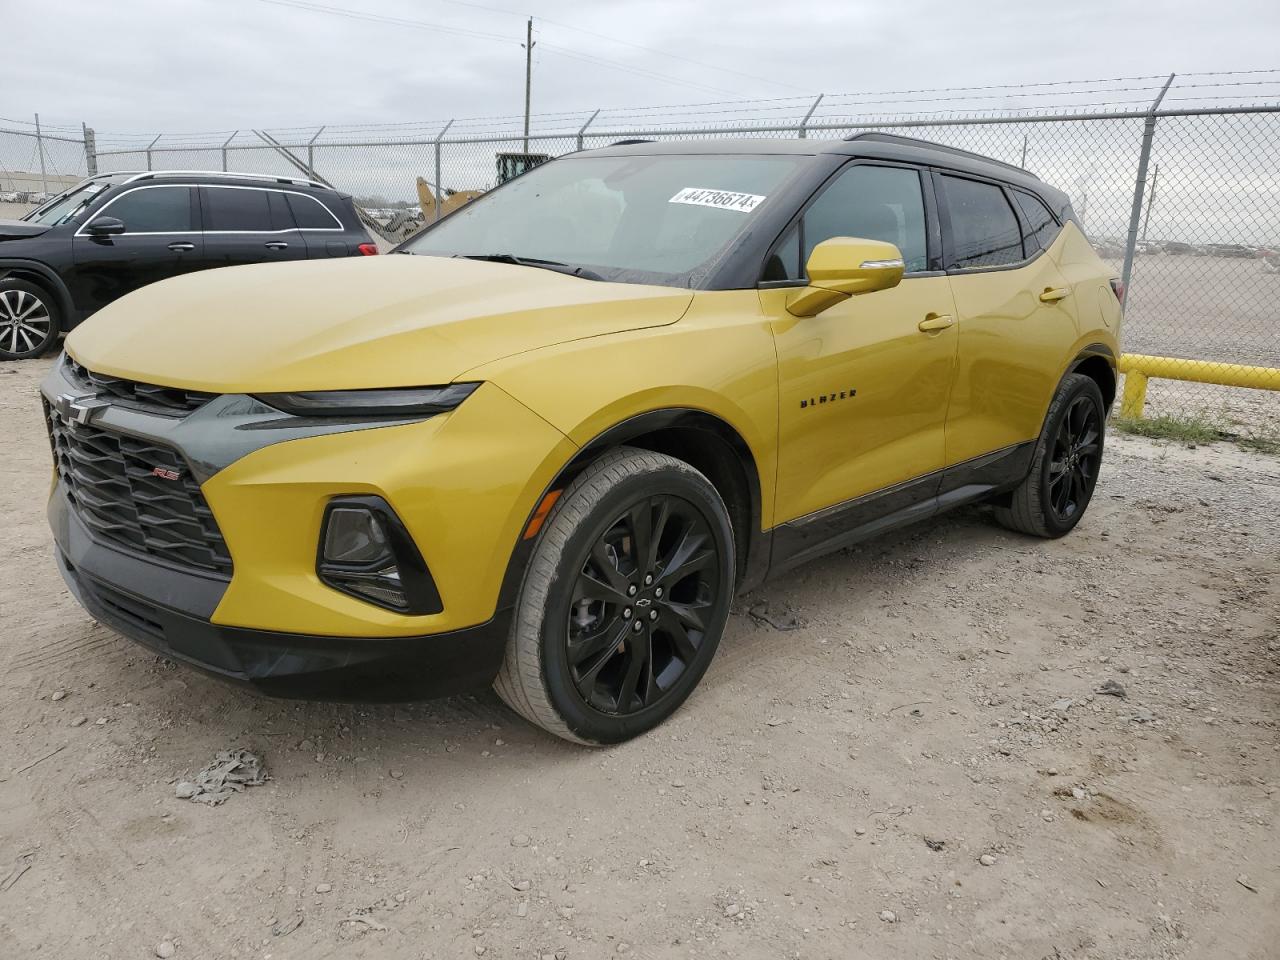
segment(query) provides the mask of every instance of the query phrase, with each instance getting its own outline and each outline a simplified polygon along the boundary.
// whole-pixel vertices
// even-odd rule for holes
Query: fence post
[[[433,213],[433,222],[440,219],[442,205],[444,201],[444,190],[441,183],[441,168],[442,164],[441,157],[441,144],[444,136],[454,121],[450,119],[441,130],[434,142],[435,201]]]
[[[89,128],[82,121],[82,132],[86,163],[87,176],[92,177],[98,175],[98,161],[96,147],[96,138],[94,128]]]
[[[38,113],[34,114],[38,156],[42,185],[42,192],[48,194],[48,189],[46,169],[46,163],[40,121]]]
[[[235,130],[232,134],[224,143],[221,148],[222,172],[228,172],[228,147],[238,134],[239,130]]]
[[[803,139],[807,137],[807,125],[819,105],[823,99],[824,95],[820,93],[812,104],[799,125],[799,130],[798,134],[799,138]]]
[[[152,160],[152,149],[163,135],[164,134],[159,134],[146,149],[146,168],[149,172],[153,169]]]
[[[316,140],[327,127],[323,124],[309,141],[307,145],[307,166],[314,178],[314,144]]]
[[[1122,269],[1122,281],[1126,303],[1128,298],[1134,257],[1141,218],[1148,166],[1157,119],[1156,114],[1159,106],[1174,80],[1176,75],[1171,73],[1157,96],[1147,110],[1137,172]]]
[[[600,110],[598,107],[582,126],[578,132],[577,137],[577,150],[581,152],[584,148],[584,136],[587,129],[599,114]]]

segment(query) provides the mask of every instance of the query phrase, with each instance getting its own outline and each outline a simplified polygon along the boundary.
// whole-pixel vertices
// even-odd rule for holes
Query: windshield
[[[44,224],[54,226],[64,223],[84,210],[95,196],[112,184],[102,180],[84,182],[59,195],[27,214],[22,219],[28,222]]]
[[[608,280],[685,286],[704,273],[758,214],[760,208],[800,166],[804,157],[729,154],[596,157],[571,157],[543,164],[494,192],[481,197],[404,244],[400,251],[423,255],[484,257],[534,261],[584,268],[582,274]]]

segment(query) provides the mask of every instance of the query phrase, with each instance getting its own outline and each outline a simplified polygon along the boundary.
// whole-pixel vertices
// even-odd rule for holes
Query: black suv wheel
[[[1073,529],[1089,505],[1099,474],[1104,446],[1106,409],[1100,389],[1094,380],[1081,374],[1069,374],[1063,379],[1051,404],[1034,455],[1030,473],[1011,495],[1009,505],[995,507],[995,516],[1002,525],[1024,533],[1047,538],[1061,537]]]
[[[10,278],[0,281],[0,360],[18,360],[38,357],[46,353],[56,340],[60,325],[60,318],[54,299],[41,288],[25,280]]]
[[[616,743],[641,734],[669,717],[691,693],[712,660],[728,615],[734,584],[734,540],[727,512],[719,494],[700,472],[670,456],[622,447],[591,465],[570,485],[555,506],[526,573],[505,661],[494,684],[497,692],[519,714],[562,738],[586,744]]]

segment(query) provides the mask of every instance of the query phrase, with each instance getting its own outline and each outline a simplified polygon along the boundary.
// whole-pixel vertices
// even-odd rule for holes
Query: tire
[[[1101,465],[1105,436],[1106,409],[1101,392],[1095,381],[1084,375],[1068,374],[1062,381],[1049,407],[1041,434],[1036,446],[1029,474],[1011,494],[1008,506],[996,506],[994,510],[997,521],[1009,529],[1044,538],[1058,538],[1071,531],[1081,519],[1093,495]]]
[[[40,357],[49,350],[57,340],[61,318],[55,299],[46,290],[25,280],[10,278],[0,280],[0,361],[22,360]]]
[[[517,713],[563,739],[594,746],[622,742],[655,727],[675,712],[697,685],[713,657],[729,613],[735,574],[734,538],[726,506],[705,476],[684,462],[662,454],[624,447],[608,452],[578,475],[555,504],[526,570],[504,661],[494,682],[495,691]]]

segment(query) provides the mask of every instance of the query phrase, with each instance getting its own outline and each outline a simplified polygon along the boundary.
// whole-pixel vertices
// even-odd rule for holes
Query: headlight
[[[325,510],[317,561],[317,573],[322,582],[340,591],[400,613],[411,614],[431,614],[440,612],[443,608],[435,583],[415,543],[391,507],[379,497],[354,496],[333,499]]]
[[[299,416],[403,417],[428,416],[454,409],[481,384],[477,383],[456,383],[443,386],[262,394],[256,395],[256,399],[283,412]]]

